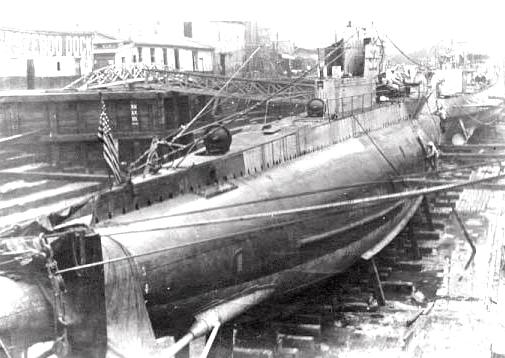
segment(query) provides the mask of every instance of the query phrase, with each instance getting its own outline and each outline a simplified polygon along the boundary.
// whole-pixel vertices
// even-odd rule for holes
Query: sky
[[[404,1],[394,0],[335,0],[305,1],[299,0],[282,1],[268,0],[141,0],[86,0],[82,1],[66,0],[3,0],[0,16],[0,26],[29,28],[33,29],[90,30],[103,31],[129,25],[140,26],[151,21],[168,21],[175,19],[187,21],[206,20],[249,20],[258,21],[279,33],[279,39],[292,39],[299,47],[321,47],[330,44],[348,22],[370,28],[372,23],[381,34],[385,34],[406,52],[435,45],[441,41],[465,42],[478,51],[505,56],[505,42],[502,37],[505,32],[505,2],[496,0],[467,1],[441,0]]]

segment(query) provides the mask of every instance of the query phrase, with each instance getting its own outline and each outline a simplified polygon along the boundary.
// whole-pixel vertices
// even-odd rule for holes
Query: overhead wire
[[[420,63],[413,59],[408,55],[400,48],[399,48],[393,40],[385,33],[384,34],[384,35],[388,40],[396,49],[401,54],[408,60],[414,64],[420,67],[425,67],[424,65]],[[381,39],[379,32],[376,26],[372,22],[372,26],[375,28],[378,38]]]

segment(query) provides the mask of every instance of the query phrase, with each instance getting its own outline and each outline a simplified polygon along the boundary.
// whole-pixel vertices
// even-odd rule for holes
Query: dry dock
[[[369,262],[361,262],[345,274],[337,277],[323,286],[263,310],[283,312],[265,323],[235,324],[235,357],[363,357],[367,355],[380,357],[505,357],[505,236],[503,216],[505,209],[505,190],[465,189],[461,191],[449,192],[430,198],[431,228],[424,213],[417,213],[407,229],[375,258],[386,304],[380,305]],[[442,175],[446,179],[476,178],[499,171],[499,167],[492,166],[476,170],[466,169]]]
[[[467,189],[443,193],[428,200],[431,217],[423,211],[416,213],[409,226],[375,258],[377,272],[368,261],[360,262],[347,272],[320,286],[279,302],[272,302],[254,309],[231,324],[232,337],[220,337],[212,352],[217,357],[230,356],[232,350],[234,358],[263,357],[362,357],[369,354],[378,357],[505,357],[505,246],[505,190],[500,190],[503,186],[497,185],[488,189]],[[5,224],[46,213],[78,200],[104,184],[98,180],[53,179],[39,175],[27,175],[25,179],[0,175],[0,223]],[[476,178],[496,173],[501,170],[498,165],[476,169],[466,168],[439,175],[443,180]],[[42,165],[35,163],[27,166],[9,167],[9,171],[44,172]],[[196,358],[203,348],[203,340],[191,344],[190,355]],[[375,278],[375,273],[379,277],[385,301],[383,306]],[[444,163],[445,168],[455,168],[455,163]]]

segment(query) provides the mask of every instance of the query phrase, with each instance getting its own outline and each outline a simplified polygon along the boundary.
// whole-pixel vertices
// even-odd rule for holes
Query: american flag
[[[111,123],[107,115],[106,110],[105,102],[101,98],[101,111],[99,121],[98,132],[97,134],[99,139],[103,144],[103,155],[106,162],[112,172],[116,183],[121,183],[123,179],[119,163],[119,156],[117,142],[114,140],[111,129]]]

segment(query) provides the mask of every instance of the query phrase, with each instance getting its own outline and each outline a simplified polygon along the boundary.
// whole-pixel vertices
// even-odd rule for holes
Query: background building
[[[215,51],[214,63],[213,65],[215,72],[224,75],[230,75],[236,71],[244,61],[246,44],[246,35],[247,23],[240,21],[201,21],[197,22],[184,22],[184,35],[210,45],[214,47]]]
[[[123,64],[128,65],[139,63],[150,65],[164,66],[168,69],[173,70],[192,71],[209,72],[213,71],[214,49],[212,46],[206,45],[181,36],[177,38],[172,35],[161,35],[139,36],[125,40],[119,40],[107,35],[97,34],[94,43],[94,69],[114,64],[119,65]]]
[[[82,74],[90,71],[93,63],[92,47],[92,32],[70,32],[26,30],[7,28],[0,28],[0,89],[19,89],[52,88],[62,87],[77,78]]]

